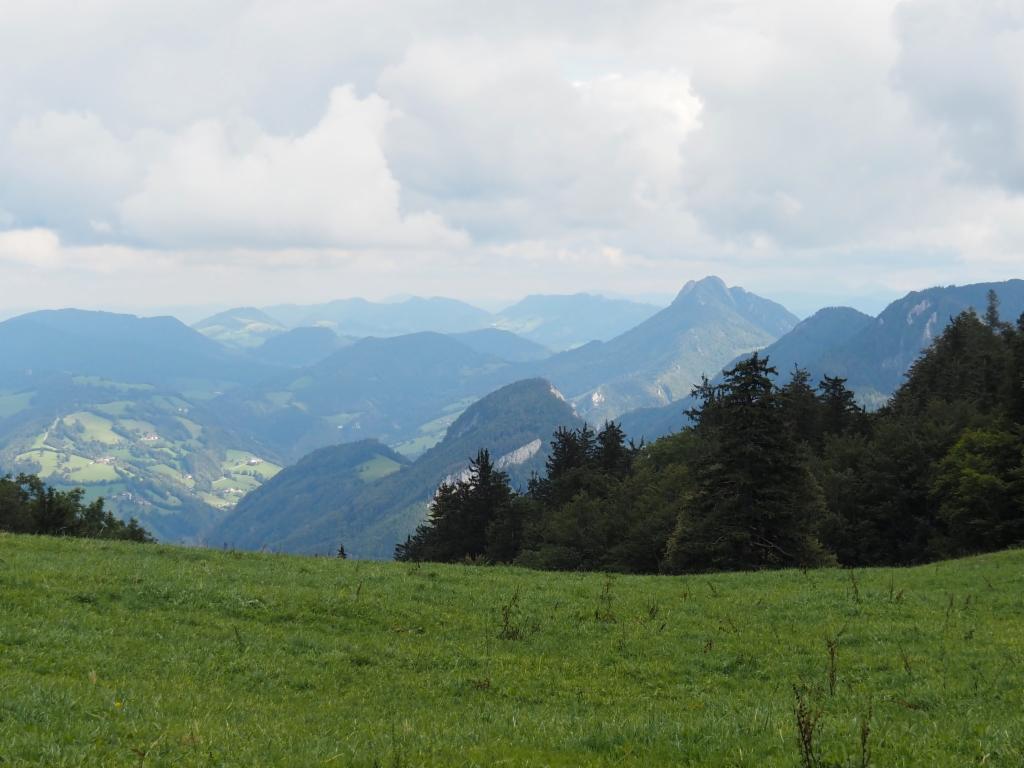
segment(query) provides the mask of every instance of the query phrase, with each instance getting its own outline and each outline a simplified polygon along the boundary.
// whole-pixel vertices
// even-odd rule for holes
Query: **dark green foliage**
[[[310,528],[314,515],[323,516],[325,510],[343,504],[363,491],[367,484],[362,471],[365,467],[377,464],[393,472],[408,465],[408,460],[375,440],[367,440],[316,450],[247,495],[236,507],[206,538],[208,545],[258,549],[262,545],[275,550],[294,548],[294,543],[308,541],[320,548],[311,550],[319,554],[332,554],[339,538],[347,542],[349,553],[358,556],[358,540],[350,526],[335,523],[329,533]]]
[[[45,484],[35,475],[20,474],[16,477],[0,477],[0,531],[19,533],[110,539],[121,539],[146,542],[153,539],[135,519],[124,522],[105,509],[103,499],[97,499],[86,505],[83,501],[84,491],[78,488],[67,491],[61,491]]]
[[[626,444],[621,426],[560,428],[554,434],[544,477],[535,477],[524,495],[511,499],[481,539],[479,522],[443,527],[432,520],[432,534],[458,542],[452,551],[435,542],[441,560],[484,553],[490,560],[550,569],[687,572],[811,566],[835,561],[846,566],[907,564],[1024,545],[1024,316],[1013,326],[998,318],[998,297],[990,296],[984,321],[971,311],[959,313],[916,361],[889,404],[871,415],[859,407],[844,377],[824,376],[814,388],[809,372],[797,366],[781,387],[767,358],[754,353],[712,382],[705,378],[694,391],[689,428],[641,448]],[[452,490],[443,488],[435,502],[435,518],[461,519],[444,511]]]
[[[349,556],[357,558],[383,558],[392,556],[396,542],[402,542],[420,523],[440,481],[465,470],[468,458],[485,446],[493,457],[502,457],[525,446],[536,445],[560,424],[578,424],[570,406],[553,392],[549,382],[532,378],[504,387],[474,403],[448,428],[445,438],[412,463],[373,440],[340,445],[318,450],[282,472],[246,497],[205,539],[212,546],[228,545],[243,549],[269,549],[316,554],[332,554],[337,541],[344,540]],[[541,450],[521,463],[505,467],[514,488],[525,488],[532,474],[543,469],[546,452]],[[367,476],[358,468],[376,455],[392,461],[394,472],[381,477]]]
[[[694,467],[694,487],[691,499],[682,507],[676,528],[669,541],[665,564],[672,571],[728,570],[819,565],[829,560],[815,537],[815,527],[824,515],[823,498],[785,411],[786,401],[774,384],[768,361],[755,354],[726,372],[723,384],[713,386],[706,383],[698,389],[702,404],[691,413],[702,447]]]
[[[846,379],[841,377],[832,377],[825,375],[819,384],[821,409],[819,425],[821,437],[829,435],[841,435],[849,433],[864,434],[868,427],[865,411],[857,404],[854,394],[846,385]]]
[[[626,511],[632,497],[629,481],[638,449],[626,443],[621,426],[609,421],[596,434],[588,424],[573,430],[561,428],[555,433],[547,466],[547,476],[531,482],[524,545],[516,560],[523,564],[543,568],[596,570],[601,569],[633,570],[632,565],[625,562],[622,546],[630,537],[631,516]]]
[[[966,430],[938,464],[931,490],[933,504],[937,505],[939,521],[944,527],[948,541],[945,549],[955,552],[982,552],[995,546],[1004,546],[1024,541],[1024,468],[1022,464],[1022,441],[1020,432],[994,428]]]
[[[495,468],[487,449],[482,449],[472,461],[466,478],[441,484],[430,506],[429,517],[406,542],[396,547],[395,556],[397,560],[452,562],[494,556],[499,559],[516,550],[517,532],[512,492],[507,474]]]
[[[822,422],[817,393],[810,381],[810,373],[806,370],[795,366],[788,383],[782,387],[778,394],[779,404],[783,412],[786,424],[792,435],[801,442],[812,444],[818,443],[822,426]]]

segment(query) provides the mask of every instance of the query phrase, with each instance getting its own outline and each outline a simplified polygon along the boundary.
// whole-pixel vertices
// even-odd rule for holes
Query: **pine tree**
[[[1000,302],[999,298],[995,290],[991,289],[987,292],[986,301],[986,309],[984,317],[985,324],[991,329],[995,331],[999,331],[1005,328],[1006,324],[1001,321],[999,312]]]
[[[841,377],[831,377],[826,375],[819,383],[819,400],[822,406],[820,427],[823,435],[841,435],[849,432],[856,433],[863,433],[867,426],[864,410],[857,404],[854,393],[846,387],[846,379]]]
[[[703,403],[692,412],[696,431],[704,446],[694,468],[695,491],[680,513],[666,553],[666,567],[677,572],[816,565],[828,560],[813,532],[825,512],[820,490],[808,470],[806,459],[788,425],[772,378],[777,372],[757,353],[724,373],[723,383],[703,390]]]
[[[626,436],[620,425],[613,421],[607,421],[598,433],[596,439],[596,458],[600,469],[617,477],[621,477],[628,473],[632,460],[632,452],[626,443]]]
[[[797,366],[793,370],[790,381],[779,390],[779,400],[786,422],[797,439],[810,445],[816,445],[820,440],[820,432],[821,410],[816,393],[810,382],[810,375],[808,371]]]
[[[482,449],[470,463],[468,478],[459,481],[442,483],[431,502],[427,521],[419,526],[414,534],[395,548],[396,560],[452,562],[483,557],[488,553],[490,536],[494,539],[493,550],[504,554],[509,546],[509,531],[514,536],[516,525],[511,519],[513,494],[507,474],[495,468],[486,449]]]

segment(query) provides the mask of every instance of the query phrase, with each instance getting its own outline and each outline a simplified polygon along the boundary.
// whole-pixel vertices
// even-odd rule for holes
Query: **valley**
[[[802,364],[814,375],[845,375],[863,403],[873,407],[884,402],[916,354],[942,329],[944,317],[982,303],[991,283],[913,293],[873,318],[847,308],[827,308],[801,322],[775,303],[711,277],[688,283],[664,310],[596,297],[532,297],[496,316],[437,299],[390,304],[344,301],[320,306],[230,310],[190,328],[174,320],[73,311],[30,313],[0,324],[0,471],[36,473],[59,488],[84,487],[88,498],[103,497],[121,517],[136,517],[162,540],[327,553],[341,539],[359,556],[382,557],[423,518],[426,502],[441,479],[461,472],[478,447],[489,447],[498,458],[540,441],[517,477],[520,484],[545,462],[551,433],[558,426],[618,419],[630,437],[650,440],[681,428],[691,386],[759,348],[782,373]],[[330,446],[378,441],[381,462],[371,471],[342,460],[336,481],[345,493],[307,506],[308,522],[286,532],[271,509],[289,509],[272,488],[264,501],[258,491],[288,466],[300,475],[303,457]],[[1024,281],[996,284],[1011,316],[1024,309]],[[595,339],[564,351],[548,330],[575,328]],[[519,332],[529,327],[550,346],[511,332],[511,318],[520,318]],[[336,331],[382,332],[382,336],[357,339]],[[241,523],[254,515],[268,516],[262,527]],[[508,385],[532,380],[545,382],[519,391]],[[473,406],[490,394],[484,418]],[[518,420],[522,428],[509,434],[503,426]],[[609,338],[621,324],[638,323]]]

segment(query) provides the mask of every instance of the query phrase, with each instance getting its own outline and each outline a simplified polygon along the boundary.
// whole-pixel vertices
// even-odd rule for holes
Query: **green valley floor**
[[[91,766],[612,766],[1021,766],[1024,762],[1024,552],[1016,551],[910,569],[830,570],[673,577],[643,577],[533,572],[508,568],[360,562],[103,542],[0,535],[0,765]]]

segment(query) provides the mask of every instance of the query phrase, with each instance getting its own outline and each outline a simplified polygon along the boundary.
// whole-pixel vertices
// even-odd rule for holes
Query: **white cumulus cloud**
[[[376,95],[360,100],[349,86],[332,90],[325,115],[309,132],[298,136],[272,136],[254,125],[228,126],[218,121],[199,121],[169,140],[147,168],[141,188],[117,206],[125,229],[153,243],[176,245],[298,245],[427,247],[441,245],[458,248],[466,239],[431,212],[402,213],[399,188],[381,148],[380,139],[392,114],[388,104]]]

